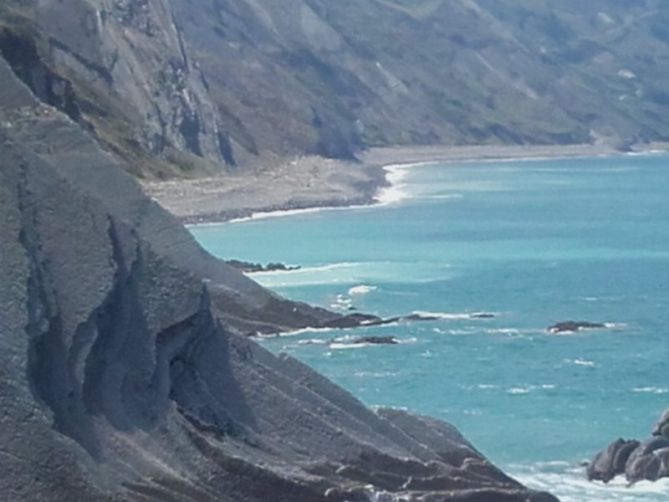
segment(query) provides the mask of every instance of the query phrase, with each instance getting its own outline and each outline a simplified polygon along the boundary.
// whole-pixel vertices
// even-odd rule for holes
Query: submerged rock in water
[[[607,327],[605,323],[597,323],[585,321],[563,321],[556,324],[547,328],[547,331],[552,334],[567,333],[571,333],[585,330],[594,329],[603,329]]]
[[[389,345],[395,345],[399,344],[399,340],[392,336],[365,336],[353,340],[349,343],[356,344],[373,344],[378,345],[382,344]]]
[[[237,260],[225,260],[227,264],[239,270],[244,273],[271,272],[278,271],[291,271],[300,270],[301,266],[291,266],[280,263],[269,263],[266,265],[261,265],[263,264]]]
[[[627,441],[620,439],[613,443],[604,451],[597,454],[587,468],[587,476],[589,480],[599,480],[607,482],[619,475],[624,474],[627,480],[632,483],[644,480],[655,481],[662,478],[669,477],[669,439],[664,435],[669,414],[669,409],[663,415],[658,424],[653,431],[654,436],[642,442],[631,440]]]

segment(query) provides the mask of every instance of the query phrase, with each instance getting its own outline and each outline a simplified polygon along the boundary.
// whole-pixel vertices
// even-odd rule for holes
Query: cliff
[[[366,147],[403,144],[556,144],[604,142],[623,148],[633,143],[669,139],[667,84],[669,80],[669,8],[663,0],[578,2],[574,0],[410,0],[282,0],[5,0],[0,7],[0,53],[43,102],[56,106],[88,130],[134,174],[144,177],[198,176],[271,163],[277,159],[306,154],[349,159]]]
[[[133,179],[71,119],[38,101],[0,58],[0,410],[0,490],[3,500],[99,501],[297,501],[392,500],[400,494],[409,500],[514,501],[552,501],[552,496],[530,492],[495,468],[449,424],[395,410],[370,411],[347,393],[293,359],[270,354],[240,333],[257,326],[300,326],[332,320],[332,314],[278,298],[204,252],[175,220],[143,195]]]

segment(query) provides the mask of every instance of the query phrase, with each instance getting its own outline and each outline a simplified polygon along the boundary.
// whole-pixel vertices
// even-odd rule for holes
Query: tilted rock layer
[[[293,359],[274,356],[241,334],[251,329],[277,329],[313,325],[334,319],[332,314],[281,299],[205,253],[176,221],[145,197],[112,156],[102,151],[74,121],[36,100],[0,58],[0,370],[0,492],[6,501],[272,501],[369,500],[375,493],[400,494],[409,500],[505,501],[555,501],[550,495],[531,492],[492,466],[452,426],[397,410],[370,411],[347,393]]]

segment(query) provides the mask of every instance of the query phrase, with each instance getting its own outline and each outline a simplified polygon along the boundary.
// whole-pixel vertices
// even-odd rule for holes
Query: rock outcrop
[[[552,334],[573,333],[581,331],[597,329],[604,329],[608,326],[603,323],[598,323],[586,321],[565,321],[563,322],[559,322],[547,328],[547,331]]]
[[[644,441],[618,439],[605,450],[599,453],[587,467],[587,476],[589,480],[597,480],[608,482],[620,475],[625,475],[628,482],[633,483],[644,480],[655,481],[659,479],[669,477],[669,429],[667,425],[669,421],[669,410],[667,410],[653,430],[651,438]]]
[[[337,317],[333,314],[279,298],[203,251],[176,221],[145,196],[115,158],[102,150],[76,122],[37,100],[0,57],[0,355],[0,492],[3,500],[98,501],[364,501],[383,493],[383,499],[545,502],[556,500],[549,495],[531,492],[493,466],[450,425],[397,410],[370,411],[350,395],[289,356],[276,357],[242,335],[250,330],[272,330],[318,324]]]

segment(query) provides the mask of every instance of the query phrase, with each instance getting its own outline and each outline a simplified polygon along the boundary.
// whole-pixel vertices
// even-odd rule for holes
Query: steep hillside
[[[53,108],[37,102],[0,57],[0,400],[0,492],[4,501],[106,501],[255,502],[368,501],[380,493],[397,494],[407,500],[555,502],[552,496],[530,491],[494,467],[452,427],[441,422],[395,410],[370,411],[350,395],[290,357],[275,357],[238,332],[254,326],[304,326],[325,320],[332,314],[280,299],[204,252],[175,220],[147,198],[114,158],[101,150],[79,126]]]
[[[196,175],[269,162],[276,158],[311,153],[347,159],[364,147],[395,144],[574,143],[604,141],[617,145],[668,139],[669,85],[669,6],[661,0],[596,0],[588,3],[558,0],[282,0],[5,0],[0,7],[0,51],[41,99],[56,106],[94,133],[107,148],[126,159],[133,173],[149,177]]]

